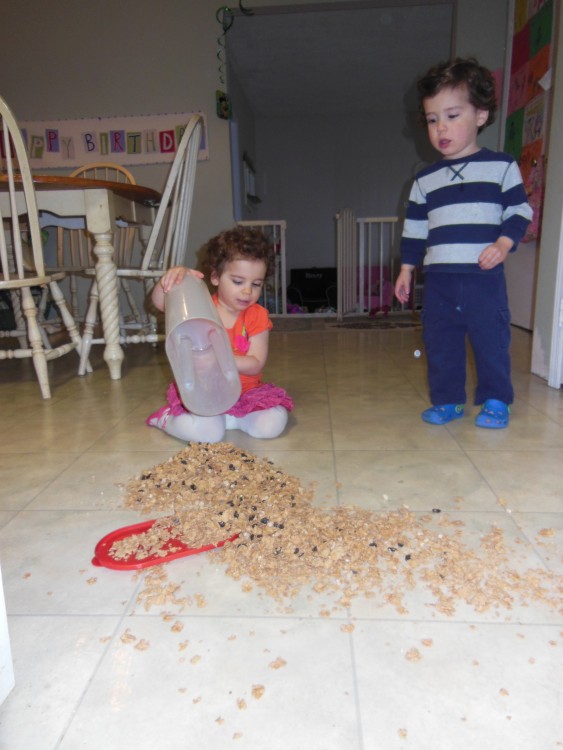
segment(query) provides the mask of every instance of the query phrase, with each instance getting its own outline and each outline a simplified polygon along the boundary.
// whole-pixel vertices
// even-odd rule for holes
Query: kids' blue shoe
[[[430,424],[441,425],[445,424],[453,420],[461,418],[464,414],[464,404],[446,404],[448,405],[433,406],[427,409],[421,414],[422,420]]]
[[[476,426],[484,428],[495,429],[500,429],[505,428],[509,425],[510,406],[503,402],[495,399],[488,399],[483,404],[480,411],[475,420]]]

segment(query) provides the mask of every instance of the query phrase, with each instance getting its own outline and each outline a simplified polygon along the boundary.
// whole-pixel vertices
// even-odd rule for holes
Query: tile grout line
[[[138,593],[144,579],[139,579],[124,607],[122,613],[118,618],[114,631],[110,639],[102,651],[98,660],[85,684],[83,689],[76,699],[75,704],[52,750],[58,750],[73,722],[91,686],[103,663],[117,639],[119,631],[126,618],[130,616],[131,610],[138,596]]]

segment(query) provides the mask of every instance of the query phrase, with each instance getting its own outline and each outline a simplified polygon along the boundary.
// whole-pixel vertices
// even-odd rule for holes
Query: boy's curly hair
[[[209,240],[205,247],[205,251],[202,265],[204,272],[209,276],[216,274],[219,278],[224,270],[226,264],[239,259],[255,261],[264,261],[266,268],[266,277],[273,271],[274,255],[272,244],[265,234],[257,229],[237,226],[230,230],[226,230]]]
[[[417,82],[417,87],[419,98],[419,113],[422,123],[426,126],[426,119],[423,104],[425,99],[436,95],[444,88],[455,88],[466,85],[469,95],[469,102],[478,109],[488,111],[487,121],[479,129],[478,133],[494,122],[497,106],[495,83],[492,73],[486,68],[480,65],[474,57],[465,59],[458,57],[453,60],[441,62],[429,69]]]

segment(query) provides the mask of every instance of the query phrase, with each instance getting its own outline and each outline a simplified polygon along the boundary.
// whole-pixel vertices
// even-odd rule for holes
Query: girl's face
[[[429,138],[433,147],[437,150],[447,159],[463,158],[477,152],[479,148],[477,141],[478,129],[488,120],[488,111],[475,108],[470,102],[468,88],[464,85],[453,88],[444,88],[437,95],[423,99],[423,107],[425,112]]]
[[[212,274],[211,281],[217,288],[218,299],[222,307],[237,315],[252,304],[257,302],[261,294],[266,273],[266,263],[261,260],[250,260],[241,258],[226,264],[221,275]]]

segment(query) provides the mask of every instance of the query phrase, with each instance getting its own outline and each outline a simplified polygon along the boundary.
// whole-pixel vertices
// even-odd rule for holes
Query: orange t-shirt
[[[264,331],[272,329],[273,325],[269,317],[269,313],[265,308],[258,304],[253,304],[245,310],[241,312],[232,328],[226,330],[231,344],[232,350],[235,356],[244,356],[248,350],[250,338]],[[242,389],[242,394],[262,384],[262,372],[255,375],[248,375],[240,374]],[[213,294],[213,300],[216,306],[218,303],[217,294]]]

